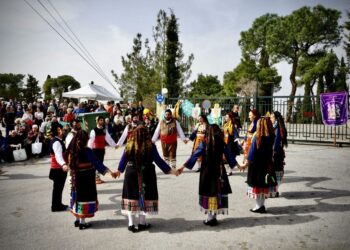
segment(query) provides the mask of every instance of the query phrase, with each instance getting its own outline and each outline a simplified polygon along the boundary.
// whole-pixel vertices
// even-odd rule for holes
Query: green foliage
[[[61,75],[63,76],[59,76],[56,78],[51,78],[49,75],[43,85],[43,91],[45,95],[45,100],[49,100],[51,99],[58,98],[61,102],[62,98],[62,93],[74,90],[80,88],[80,83],[73,78],[72,76],[66,75]]]
[[[29,74],[28,77],[26,87],[24,90],[23,95],[24,93],[24,100],[26,100],[28,102],[33,102],[40,98],[41,96],[40,91],[41,93],[41,89],[38,85],[39,81],[36,78]]]
[[[184,56],[182,50],[182,46],[178,38],[178,26],[175,14],[171,11],[170,19],[165,11],[160,10],[157,16],[157,24],[153,29],[153,36],[155,43],[155,48],[153,51],[149,46],[148,38],[143,44],[141,34],[137,34],[133,42],[133,51],[122,58],[122,64],[124,69],[123,73],[119,75],[112,71],[115,80],[120,87],[121,96],[126,100],[130,99],[139,100],[154,100],[156,93],[160,91],[162,87],[168,87],[168,97],[178,96],[182,91],[184,82],[187,80],[191,72],[190,69],[193,59],[192,53],[186,62],[183,62]]]
[[[207,75],[205,76],[201,74],[199,74],[197,78],[197,80],[191,82],[189,86],[189,88],[188,97],[192,97],[190,98],[197,97],[209,97],[213,96],[217,97],[222,95],[223,86],[220,83],[217,76]]]
[[[275,24],[279,21],[280,17],[275,14],[270,14],[268,13],[258,18],[253,22],[252,27],[248,30],[241,33],[241,38],[239,42],[242,52],[243,58],[247,58],[255,62],[254,68],[256,68],[255,73],[249,77],[252,79],[254,79],[259,82],[259,95],[266,96],[270,96],[274,94],[272,93],[280,89],[281,76],[279,76],[277,70],[273,67],[271,67],[275,62],[271,60],[270,52],[269,51],[267,42],[270,30],[274,28]]]
[[[22,100],[23,96],[23,80],[25,76],[25,75],[21,74],[5,73],[4,74],[0,74],[0,97],[2,97],[5,99],[15,99]]]
[[[325,51],[330,48],[339,44],[340,40],[341,27],[338,23],[341,14],[338,10],[328,9],[320,5],[318,5],[312,8],[308,7],[303,7],[286,16],[279,19],[274,25],[273,29],[270,29],[267,41],[267,48],[273,61],[280,61],[284,60],[292,65],[290,80],[292,87],[290,95],[291,96],[286,119],[287,123],[290,119],[296,91],[297,85],[296,77],[300,58],[304,56],[308,56],[317,50]]]
[[[255,86],[258,73],[258,69],[256,64],[252,59],[247,58],[246,60],[242,59],[241,62],[233,71],[227,72],[224,75],[223,88],[224,86],[224,92],[226,96],[235,96],[240,93],[247,96],[252,95],[255,90]],[[253,85],[249,89],[249,85]]]
[[[342,57],[339,65],[337,69],[337,74],[335,78],[335,90],[338,91],[348,91],[348,88],[346,82],[347,78],[348,70],[347,66],[346,66],[344,58]]]
[[[137,34],[136,38],[134,38],[133,45],[133,51],[122,58],[122,64],[124,68],[124,72],[119,76],[113,72],[116,82],[120,85],[120,89],[122,97],[127,101],[128,99],[141,100],[145,99],[146,96],[153,95],[154,97],[158,86],[155,82],[156,77],[155,71],[153,66],[154,64],[153,58],[147,38],[143,44],[141,34]],[[145,55],[142,54],[143,45],[146,51]]]

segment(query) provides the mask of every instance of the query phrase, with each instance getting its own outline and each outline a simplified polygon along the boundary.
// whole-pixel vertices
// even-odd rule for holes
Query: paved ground
[[[160,199],[160,212],[158,216],[150,217],[148,221],[153,225],[149,231],[134,234],[127,231],[127,219],[120,214],[120,203],[123,179],[115,180],[110,177],[105,177],[106,183],[98,186],[100,209],[91,221],[94,227],[81,231],[73,227],[73,216],[68,212],[50,213],[52,182],[48,179],[49,165],[49,158],[2,166],[3,172],[0,176],[0,249],[350,249],[350,239],[349,235],[350,223],[350,148],[337,148],[328,146],[290,145],[287,150],[285,183],[280,187],[281,197],[267,200],[266,205],[269,213],[261,215],[249,212],[255,203],[245,195],[245,173],[236,172],[230,179],[233,192],[229,197],[229,216],[218,216],[220,224],[216,227],[203,226],[202,220],[206,217],[199,211],[197,204],[198,182],[198,174],[187,170],[179,177],[158,174],[158,184]],[[108,149],[105,162],[111,169],[116,169],[122,150]],[[183,163],[190,153],[192,144],[185,145],[179,141],[178,156],[178,164]],[[64,200],[67,204],[69,200],[69,184],[67,180],[64,192]]]

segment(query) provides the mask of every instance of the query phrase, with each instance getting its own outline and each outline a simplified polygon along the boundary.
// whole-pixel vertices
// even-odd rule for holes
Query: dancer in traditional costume
[[[96,119],[96,127],[90,131],[90,138],[88,142],[88,145],[92,150],[98,160],[102,163],[104,162],[104,161],[106,142],[111,146],[117,148],[117,144],[114,141],[111,136],[106,129],[105,124],[104,117],[100,116],[99,115]],[[100,175],[98,171],[96,171],[96,184],[101,184],[105,182],[100,178]]]
[[[51,159],[51,167],[49,177],[53,182],[52,202],[51,211],[53,212],[66,211],[69,206],[62,204],[62,194],[67,176],[68,167],[65,155],[66,148],[63,141],[63,126],[57,122],[51,122],[51,132],[53,137],[50,142],[49,151]]]
[[[232,112],[229,113],[225,115],[225,122],[223,126],[224,140],[225,143],[233,155],[237,156],[240,154],[239,143],[238,144],[239,136],[237,127],[235,123],[235,119]],[[229,176],[233,174],[232,169],[228,167],[227,172]],[[226,161],[225,157],[224,160]]]
[[[176,168],[176,160],[177,140],[178,135],[185,144],[189,141],[186,139],[183,131],[178,121],[172,117],[172,113],[170,109],[165,110],[165,119],[159,122],[152,138],[152,142],[155,143],[160,136],[164,160],[173,168]]]
[[[277,184],[275,172],[273,167],[272,156],[273,153],[274,135],[272,124],[269,118],[262,117],[258,120],[256,133],[253,136],[251,145],[247,159],[247,163],[239,168],[243,170],[248,167],[247,181],[248,187],[247,192],[247,196],[256,200],[256,206],[249,211],[256,213],[266,213],[265,203],[265,199],[269,197],[274,197],[276,194],[276,188]]]
[[[118,176],[125,171],[125,175],[123,188],[121,205],[123,214],[128,216],[128,230],[134,233],[140,231],[148,229],[151,225],[146,223],[146,214],[158,214],[158,198],[157,179],[155,170],[154,161],[165,174],[171,174],[176,175],[177,171],[169,167],[169,166],[159,155],[156,147],[152,142],[148,133],[144,126],[138,126],[133,132],[133,136],[128,141],[124,152],[120,161],[116,176]],[[139,218],[137,223],[135,217],[137,214]]]
[[[248,129],[247,130],[247,134],[245,138],[244,157],[243,163],[245,163],[248,156],[249,150],[251,145],[253,134],[254,134],[256,130],[257,122],[259,120],[260,116],[259,112],[255,109],[252,109],[249,113],[249,118],[251,122],[251,123]]]
[[[80,230],[85,229],[91,226],[91,224],[85,222],[85,218],[92,218],[98,209],[97,188],[96,190],[95,173],[97,169],[102,175],[109,173],[112,177],[116,177],[103,163],[98,160],[91,149],[86,146],[89,139],[88,133],[83,130],[78,130],[69,145],[68,150],[68,160],[71,178],[71,187],[70,210],[76,219],[74,223],[75,227],[79,227]]]
[[[278,185],[278,189],[282,181],[284,176],[285,156],[285,152],[284,148],[288,146],[287,137],[287,131],[285,125],[284,120],[280,112],[276,111],[270,115],[271,122],[272,122],[275,133],[275,141],[273,147],[273,162],[277,180]],[[278,197],[280,193],[278,191],[276,194],[277,198]]]
[[[193,146],[192,153],[196,150],[200,143],[204,141],[207,129],[209,125],[209,123],[206,115],[203,114],[198,116],[198,122],[195,129],[191,135],[189,139],[194,142]],[[197,162],[197,167],[196,172],[199,172],[200,170],[201,163],[202,157],[198,157]]]
[[[199,180],[199,203],[201,211],[208,215],[207,219],[203,223],[209,226],[215,226],[219,223],[215,217],[219,214],[228,214],[228,194],[232,193],[229,181],[223,162],[223,154],[224,154],[231,168],[239,165],[223,140],[222,132],[218,125],[214,124],[209,126],[206,135],[205,140],[200,143],[196,150],[188,160],[182,167],[178,168],[178,172],[181,173],[185,168],[192,169],[199,156],[202,156],[200,175]]]

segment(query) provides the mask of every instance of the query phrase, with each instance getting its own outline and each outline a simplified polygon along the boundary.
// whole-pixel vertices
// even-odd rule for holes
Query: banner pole
[[[334,126],[334,145],[336,148],[336,126]]]

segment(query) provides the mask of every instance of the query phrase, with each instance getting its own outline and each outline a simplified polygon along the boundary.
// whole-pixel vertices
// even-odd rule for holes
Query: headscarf
[[[133,136],[131,136],[128,140],[125,151],[126,156],[129,162],[130,161],[134,161],[134,164],[135,162],[137,168],[140,169],[142,165],[146,164],[151,163],[152,159],[152,141],[147,129],[142,125],[140,125],[134,130],[133,131]]]

